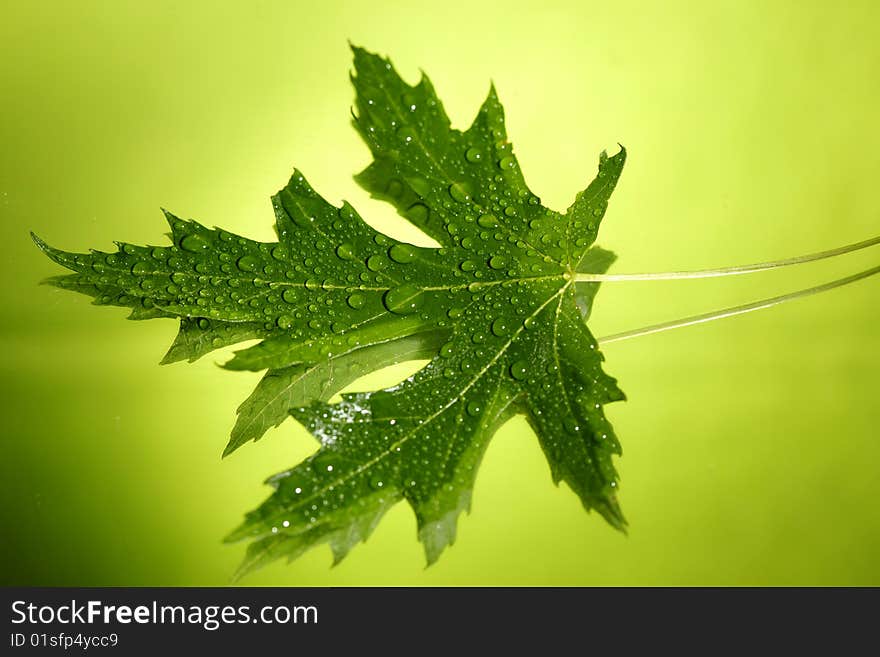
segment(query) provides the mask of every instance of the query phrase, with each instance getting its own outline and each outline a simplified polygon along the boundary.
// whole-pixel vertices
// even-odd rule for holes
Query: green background
[[[427,243],[388,208],[367,198],[350,177],[370,160],[350,124],[349,40],[391,56],[406,78],[428,71],[456,126],[468,125],[493,79],[507,110],[509,131],[528,182],[550,207],[563,210],[594,175],[599,151],[625,143],[630,157],[600,234],[600,244],[621,254],[615,272],[711,267],[789,256],[857,241],[878,233],[880,10],[874,2],[561,3],[375,2],[182,3],[4,2],[0,14],[0,341],[2,582],[9,584],[226,585],[244,546],[223,546],[219,539],[268,493],[261,479],[307,456],[315,444],[292,420],[224,461],[219,458],[238,406],[261,375],[220,371],[221,353],[192,365],[157,366],[176,329],[172,321],[124,322],[124,310],[91,308],[87,298],[36,284],[61,271],[32,246],[28,229],[63,249],[111,248],[111,240],[165,244],[160,207],[259,239],[272,238],[270,196],[297,165],[329,201],[350,200],[370,222],[397,237]],[[289,566],[279,563],[245,579],[244,584],[334,585],[880,584],[880,442],[878,436],[880,280],[874,280],[762,313],[607,346],[607,367],[630,397],[608,409],[623,443],[621,500],[632,529],[625,537],[584,512],[570,490],[554,487],[537,442],[522,419],[511,420],[494,438],[478,477],[472,514],[461,519],[458,543],[426,570],[411,511],[401,504],[386,517],[372,538],[333,570],[325,547]],[[723,280],[608,284],[600,294],[592,327],[600,335],[796,289],[877,264],[877,249],[832,262]],[[413,369],[401,366],[360,383],[359,388],[394,383]]]

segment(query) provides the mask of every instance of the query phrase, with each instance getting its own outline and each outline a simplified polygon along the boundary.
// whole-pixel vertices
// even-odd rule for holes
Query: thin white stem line
[[[797,299],[806,297],[847,285],[880,273],[880,265],[852,275],[817,286],[762,300],[721,310],[648,326],[602,337],[596,341],[602,345],[646,335],[717,320],[771,307]]]
[[[796,257],[773,261],[705,270],[649,273],[615,274],[598,274],[576,273],[573,278],[577,282],[600,282],[654,280],[673,280],[706,278],[745,274],[793,265],[817,261],[856,251],[880,244],[880,235],[870,239],[829,250]]]

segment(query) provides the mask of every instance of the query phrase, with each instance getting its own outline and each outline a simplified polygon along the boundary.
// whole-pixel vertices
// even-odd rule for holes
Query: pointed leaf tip
[[[44,241],[32,231],[29,232],[30,236],[33,241],[38,248],[42,251],[46,252],[50,248],[46,242]]]

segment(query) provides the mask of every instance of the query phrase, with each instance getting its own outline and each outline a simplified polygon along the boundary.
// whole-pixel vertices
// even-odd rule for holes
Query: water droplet
[[[473,163],[479,163],[482,159],[482,153],[480,149],[473,147],[468,149],[465,153],[465,158],[468,162]]]
[[[475,416],[479,415],[482,411],[482,407],[477,401],[472,401],[467,404],[466,409],[467,414],[471,416]]]
[[[387,259],[382,255],[378,254],[374,254],[369,257],[366,262],[366,267],[372,271],[379,271],[387,267],[388,263]]]
[[[496,217],[491,214],[483,214],[477,219],[477,223],[484,228],[492,228],[498,226],[498,222]]]
[[[147,274],[151,272],[151,268],[147,263],[142,261],[138,261],[131,267],[131,271],[134,275],[138,276],[142,276]]]
[[[408,127],[401,127],[397,132],[398,137],[406,144],[411,144],[416,137],[416,133],[412,129]]]
[[[385,484],[381,476],[377,475],[372,475],[369,480],[369,487],[375,490],[379,490],[383,488]]]
[[[403,315],[415,313],[424,301],[424,292],[419,288],[410,284],[405,284],[391,289],[386,292],[383,298],[384,304],[388,310],[394,313]]]
[[[509,333],[509,328],[508,324],[506,320],[502,318],[497,318],[499,319],[494,320],[491,326],[491,330],[493,334],[499,337],[503,337]]]
[[[298,296],[295,290],[291,288],[286,288],[282,293],[281,297],[286,303],[293,304],[298,302]]]
[[[402,94],[401,99],[403,105],[407,107],[411,111],[415,111],[419,101],[418,97],[415,92],[409,91],[405,92],[407,93]]]
[[[205,318],[199,318],[197,321],[197,325],[199,329],[205,331],[210,328],[211,324],[209,320]]]
[[[186,251],[194,253],[200,253],[207,249],[209,245],[207,241],[199,235],[195,234],[188,234],[181,239],[179,244],[180,248]]]
[[[476,267],[476,263],[471,260],[464,260],[460,265],[461,270],[468,272],[473,271]]]
[[[515,168],[517,164],[516,159],[512,156],[506,156],[499,161],[499,167],[503,170],[511,170]]]
[[[279,328],[284,329],[289,329],[293,324],[293,318],[286,315],[282,315],[277,318],[276,323]]]
[[[603,214],[603,209],[600,207],[598,207],[593,209],[592,213],[594,217],[601,217]]]
[[[238,259],[237,264],[238,268],[243,271],[252,272],[257,270],[259,266],[259,262],[254,256],[248,255],[244,255]]]
[[[425,223],[429,216],[429,209],[424,204],[416,203],[408,208],[406,212],[406,217],[415,224]]]
[[[389,250],[389,257],[396,262],[403,264],[410,263],[417,257],[418,253],[415,247],[405,244],[394,244]]]
[[[386,187],[386,194],[392,198],[397,199],[403,194],[404,188],[403,184],[399,180],[391,179],[388,183]]]
[[[533,328],[536,322],[535,318],[532,316],[530,316],[523,321],[523,325],[525,329],[529,330]]]
[[[488,262],[489,266],[493,269],[499,270],[505,268],[508,264],[508,259],[504,256],[499,255],[495,255],[490,258]]]
[[[450,341],[443,345],[440,349],[439,354],[441,357],[448,358],[453,356],[455,351],[454,344]]]
[[[528,363],[524,360],[517,360],[509,367],[510,375],[517,380],[526,380],[528,373]]]
[[[344,243],[339,245],[336,249],[336,253],[339,258],[345,260],[352,260],[355,256],[354,249],[352,245],[347,243]]]
[[[450,185],[448,189],[449,193],[453,200],[459,203],[464,203],[470,200],[470,193],[464,183],[455,183]]]
[[[363,307],[366,300],[363,294],[355,293],[347,297],[347,302],[350,307],[354,309],[359,309]]]

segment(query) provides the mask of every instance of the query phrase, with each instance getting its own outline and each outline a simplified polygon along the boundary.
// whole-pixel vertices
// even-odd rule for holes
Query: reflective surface
[[[350,179],[370,159],[350,123],[349,40],[389,55],[408,80],[427,70],[455,125],[469,125],[492,78],[507,112],[508,130],[528,184],[548,206],[562,211],[593,176],[598,152],[624,143],[630,156],[597,241],[620,254],[612,272],[703,268],[786,257],[858,241],[879,232],[874,188],[878,167],[876,10],[866,3],[827,14],[820,5],[692,7],[683,4],[594,6],[570,3],[493,7],[453,2],[427,10],[400,3],[264,4],[248,11],[201,6],[107,7],[50,3],[1,11],[0,229],[6,256],[0,260],[0,386],[4,420],[1,468],[4,584],[226,584],[243,551],[219,541],[269,491],[258,482],[313,452],[313,441],[292,420],[220,461],[239,404],[261,375],[219,371],[211,357],[194,365],[156,365],[175,334],[174,322],[125,323],[122,310],[90,307],[87,298],[36,285],[41,278],[61,272],[32,246],[28,229],[67,250],[111,249],[111,239],[161,244],[166,227],[158,206],[259,240],[272,237],[270,197],[298,166],[332,203],[349,200],[370,223],[402,240],[429,244]],[[461,519],[457,544],[426,571],[410,510],[396,506],[369,541],[333,570],[326,549],[251,575],[244,584],[880,584],[876,418],[878,351],[878,281],[871,280],[816,298],[740,318],[606,346],[607,366],[630,398],[608,410],[623,444],[621,501],[631,527],[627,538],[583,512],[574,494],[554,488],[536,438],[518,417],[502,428],[490,445],[477,479],[472,516]],[[876,264],[878,254],[868,251],[830,262],[723,280],[607,283],[598,296],[591,326],[601,335],[816,284]],[[401,365],[358,384],[358,389],[389,385],[413,370]]]

